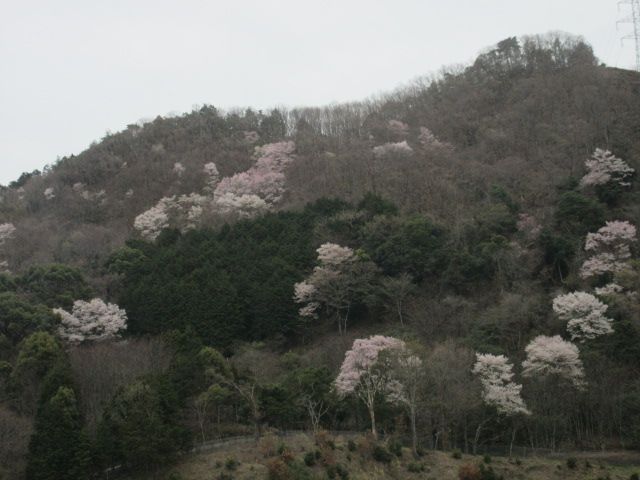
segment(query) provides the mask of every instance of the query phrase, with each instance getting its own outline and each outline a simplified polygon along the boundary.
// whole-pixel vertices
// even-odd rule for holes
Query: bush
[[[569,457],[566,462],[567,467],[568,469],[573,470],[577,468],[577,461],[575,458],[571,457]]]
[[[389,451],[398,457],[402,457],[402,444],[397,440],[393,440],[389,442],[388,447]]]
[[[464,464],[459,468],[458,475],[459,480],[482,480],[481,474],[480,470],[478,466],[474,464]]]
[[[311,467],[315,465],[316,463],[316,452],[308,452],[304,455],[303,459],[306,466]]]
[[[484,464],[480,464],[479,468],[480,472],[480,479],[483,480],[503,480],[503,477],[496,474],[492,467],[485,467],[485,465]]]
[[[225,464],[225,468],[228,470],[232,470],[230,471],[236,470],[239,465],[239,463],[235,458],[231,457],[230,457],[226,459]]]
[[[373,449],[372,455],[375,460],[382,463],[389,463],[393,460],[393,456],[383,445],[376,445]]]
[[[340,464],[332,465],[326,467],[327,477],[331,480],[337,479],[344,480],[348,480],[349,474],[347,470]]]
[[[634,473],[630,475],[629,480],[640,480],[640,474],[636,473]]]
[[[349,440],[348,441],[347,446],[349,451],[352,452],[356,451],[357,447],[356,442],[351,439]]]
[[[230,474],[225,472],[221,472],[216,478],[216,480],[233,480],[234,477]]]
[[[486,464],[490,464],[492,460],[490,455],[486,454],[488,455],[484,455],[483,460],[484,463]]]
[[[462,457],[462,452],[458,449],[454,449],[452,453],[452,458],[457,459],[461,459]]]
[[[291,480],[292,476],[286,463],[282,460],[278,458],[269,460],[266,465],[268,473],[268,480]]]
[[[419,473],[425,471],[425,467],[424,464],[416,462],[410,462],[407,466],[407,470],[412,473]]]

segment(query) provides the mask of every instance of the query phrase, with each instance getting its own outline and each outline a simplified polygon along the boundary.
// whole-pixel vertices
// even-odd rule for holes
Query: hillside
[[[89,478],[117,465],[124,476],[168,478],[176,461],[183,478],[205,478],[194,463],[214,463],[223,457],[184,457],[196,444],[230,436],[255,434],[259,445],[266,431],[370,431],[366,450],[350,478],[401,478],[410,463],[429,465],[428,477],[455,478],[460,464],[449,453],[458,448],[474,464],[480,451],[525,448],[566,457],[586,452],[640,449],[640,259],[635,225],[640,222],[638,170],[640,166],[640,75],[600,65],[581,38],[558,34],[507,39],[488,49],[473,62],[368,101],[314,108],[221,112],[208,105],[181,116],[132,125],[39,172],[27,173],[0,191],[0,437],[0,478],[54,479]],[[570,471],[548,457],[496,462],[498,473],[510,478],[629,478],[631,467]],[[239,470],[207,472],[208,478],[262,478],[268,458],[233,449],[242,462]],[[402,462],[380,467],[371,452],[404,449]],[[282,460],[270,479],[311,478]],[[295,459],[313,447],[305,435],[295,447]],[[341,440],[335,456],[345,465],[348,446]]]

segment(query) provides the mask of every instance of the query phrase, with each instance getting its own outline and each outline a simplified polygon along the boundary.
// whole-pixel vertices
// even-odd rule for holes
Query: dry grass
[[[394,456],[392,461],[386,464],[375,461],[371,456],[372,442],[364,437],[353,438],[357,446],[353,452],[348,449],[348,439],[341,437],[329,438],[319,444],[305,434],[283,439],[266,436],[258,445],[251,441],[245,443],[221,447],[213,452],[190,455],[164,473],[150,477],[137,477],[136,480],[151,478],[155,480],[224,480],[228,479],[239,480],[269,479],[267,465],[283,458],[297,465],[302,474],[281,477],[282,480],[313,480],[330,478],[327,474],[330,465],[341,465],[348,473],[349,480],[417,479],[424,480],[458,480],[458,472],[463,465],[483,463],[483,458],[479,456],[464,455],[458,459],[445,452],[427,452],[422,458],[414,459],[410,451],[404,448],[401,459]],[[640,454],[620,453],[602,454],[576,454],[576,469],[568,469],[567,456],[547,457],[530,457],[516,460],[503,457],[493,457],[488,465],[506,480],[628,480],[633,472],[640,472]],[[304,465],[304,454],[319,450],[321,457],[311,468]],[[420,467],[420,472],[409,472],[409,464]],[[340,475],[335,475],[336,480],[341,480]],[[335,448],[329,447],[332,440]]]

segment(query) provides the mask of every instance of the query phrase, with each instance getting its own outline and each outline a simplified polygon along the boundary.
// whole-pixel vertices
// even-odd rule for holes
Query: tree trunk
[[[410,408],[411,423],[412,437],[412,447],[414,455],[417,456],[417,438],[416,419],[416,415],[415,406],[412,405]]]
[[[372,404],[368,406],[368,407],[371,423],[371,429],[373,437],[377,440],[378,438],[376,427],[375,413],[373,404]]]

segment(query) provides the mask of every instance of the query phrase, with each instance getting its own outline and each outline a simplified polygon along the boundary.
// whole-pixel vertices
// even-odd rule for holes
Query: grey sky
[[[614,0],[206,0],[75,0],[0,0],[0,183],[8,183],[24,171],[40,168],[61,156],[78,153],[108,130],[117,131],[138,120],[174,111],[189,111],[194,104],[208,103],[219,107],[248,106],[257,107],[313,105],[359,99],[393,88],[418,76],[439,70],[442,66],[470,61],[483,48],[509,36],[560,30],[584,36],[594,47],[596,55],[607,64],[627,68],[633,65],[634,51],[631,41],[622,46],[619,39],[631,26],[622,24],[616,32],[616,21],[626,16]]]

